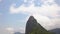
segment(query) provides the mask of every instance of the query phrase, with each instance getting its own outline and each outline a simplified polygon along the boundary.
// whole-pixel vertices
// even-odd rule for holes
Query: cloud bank
[[[12,34],[16,32],[25,33],[25,28],[23,27],[18,28],[18,29],[12,27],[9,27],[5,28],[4,32],[5,31],[10,34]]]
[[[36,7],[33,2],[33,1],[28,2],[30,3],[30,6],[26,7],[25,4],[23,4],[19,7],[17,8],[13,7],[16,5],[14,4],[12,4],[10,8],[10,13],[20,13],[21,12],[25,13],[36,14],[34,13],[45,15],[50,16],[48,15],[53,16],[57,16],[57,11],[60,11],[60,7],[52,0],[45,0],[47,1],[43,0],[40,2],[44,3],[39,7]],[[24,1],[27,2],[26,0]]]
[[[54,1],[56,0],[40,0],[41,1],[42,5],[39,5],[41,3],[38,3],[33,0],[25,0],[23,4],[17,8],[16,7],[15,8],[16,4],[12,4],[10,7],[10,13],[12,14],[19,13],[23,13],[32,14],[42,26],[49,30],[53,28],[54,28],[54,27],[57,23],[58,20],[60,19],[60,18],[58,19],[56,17],[60,17],[60,13],[59,15],[58,12],[60,12],[60,6],[58,6],[56,2]],[[51,19],[47,17],[52,17],[56,19]],[[34,6],[37,4],[35,4],[36,2],[39,6]],[[27,2],[28,2],[28,4],[24,4]],[[53,20],[57,20],[57,21],[53,21]],[[40,1],[38,0],[36,0],[38,1]],[[29,6],[26,6],[27,5]],[[38,16],[38,17],[37,18],[37,16]],[[58,23],[59,24],[59,21]],[[51,27],[51,28],[50,29],[50,27]],[[59,26],[60,26],[60,25],[59,25]]]

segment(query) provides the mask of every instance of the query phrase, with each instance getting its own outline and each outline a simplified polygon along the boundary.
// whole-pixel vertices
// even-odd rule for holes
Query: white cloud
[[[8,27],[4,30],[7,32],[11,34],[12,34],[16,32],[25,33],[25,27],[21,27],[16,29],[17,28]]]
[[[14,31],[14,28],[9,27],[5,29],[8,31]]]
[[[46,16],[38,15],[40,14],[37,14],[33,15],[37,20],[39,24],[41,24],[45,29],[50,30],[56,28],[60,28],[60,18],[56,18],[56,17],[51,19]]]
[[[46,16],[38,15],[40,14],[36,14],[34,15],[33,15],[37,20],[38,23],[42,25],[45,29],[49,30],[52,29],[55,24],[53,23],[52,23],[51,19]]]
[[[30,5],[31,6],[26,7],[25,4],[22,4],[20,7],[16,8],[15,9],[15,4],[12,4],[10,8],[10,13],[15,14],[13,13],[18,13],[23,12],[24,13],[33,14],[35,18],[36,18],[39,23],[41,23],[41,25],[47,29],[50,29],[50,27],[54,28],[52,27],[58,22],[51,22],[54,20],[50,21],[52,20],[50,19],[46,16],[55,17],[58,15],[57,12],[60,11],[60,7],[53,1],[55,0],[41,0],[41,1],[43,4],[39,7],[34,6],[34,5],[33,1]],[[26,1],[25,0],[25,2],[26,2]],[[50,4],[51,4],[51,5],[50,6]],[[42,15],[43,15],[43,16],[42,17]],[[37,18],[37,16],[38,16],[38,17]]]
[[[5,31],[5,33],[13,34],[14,32],[14,28],[10,27],[9,27],[5,28],[6,33]]]
[[[14,28],[12,27],[8,27],[4,28],[0,28],[0,34],[15,34],[13,33],[17,32],[25,33],[25,27]]]
[[[45,5],[44,3],[41,7],[35,7],[33,2],[29,7],[25,7],[25,5],[23,3],[20,7],[16,8],[14,6],[16,5],[12,4],[14,5],[11,5],[10,10],[11,13],[20,13],[18,12],[30,13],[30,14],[35,13],[46,15],[48,16],[48,15],[52,16],[56,16],[57,14],[56,15],[57,11],[60,11],[60,7],[56,4],[54,2],[54,4],[50,6],[48,3],[47,5],[48,1]],[[53,1],[47,0],[51,2]]]
[[[51,19],[52,23],[56,24],[51,28],[60,28],[60,18],[53,18],[55,19]]]

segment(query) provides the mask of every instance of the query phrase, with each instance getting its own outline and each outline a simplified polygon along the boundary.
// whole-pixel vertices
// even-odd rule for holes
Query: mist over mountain
[[[25,34],[55,34],[53,33],[48,31],[39,24],[36,19],[32,16],[31,15],[26,24],[26,27]]]

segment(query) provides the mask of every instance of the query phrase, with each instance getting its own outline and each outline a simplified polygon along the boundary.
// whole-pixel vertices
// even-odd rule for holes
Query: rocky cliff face
[[[45,29],[38,23],[37,24],[37,20],[32,16],[31,15],[26,24],[26,29],[25,34],[53,34],[49,32]]]

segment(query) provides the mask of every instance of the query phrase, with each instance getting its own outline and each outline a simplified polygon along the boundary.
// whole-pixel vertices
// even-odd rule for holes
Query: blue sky
[[[42,19],[42,21],[38,17],[43,18],[46,20],[47,23],[47,20],[49,20],[49,22],[52,20],[53,22],[56,22],[54,20],[58,21],[58,23],[59,23],[59,19],[60,19],[60,0],[0,0],[0,29],[1,31],[0,31],[0,34],[12,34],[11,32],[15,32],[15,31],[24,32],[24,28],[25,28],[26,22],[28,18],[30,15],[34,15],[34,17],[38,20],[39,23],[41,21],[42,22],[43,21],[43,22],[45,22],[45,21],[43,21],[43,19]],[[43,27],[44,26],[45,27],[46,24],[44,23],[44,24],[43,23],[41,23]],[[57,22],[56,23],[53,23],[54,25],[52,25],[53,26],[56,25]],[[38,17],[35,16],[38,16]],[[48,27],[46,26],[46,27]],[[55,8],[56,8],[56,9]],[[42,16],[41,16],[42,15]],[[59,18],[58,18],[59,17]],[[39,20],[40,20],[40,21]],[[48,23],[49,24],[49,23]],[[44,24],[45,24],[45,25]],[[59,24],[60,25],[60,24]],[[55,27],[54,27],[55,28]],[[6,31],[6,32],[5,32]]]

